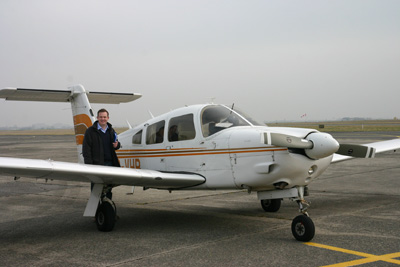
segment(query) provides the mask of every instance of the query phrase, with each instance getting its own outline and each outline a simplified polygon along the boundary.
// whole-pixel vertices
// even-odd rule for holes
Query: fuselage
[[[317,160],[312,159],[300,151],[294,151],[285,147],[274,146],[266,144],[265,133],[272,132],[283,133],[302,138],[317,131],[310,129],[280,128],[263,126],[242,113],[222,105],[207,104],[209,105],[196,105],[177,109],[148,121],[119,135],[119,140],[122,146],[117,152],[121,166],[127,168],[139,168],[170,172],[184,172],[200,174],[206,178],[206,183],[189,189],[249,189],[257,191],[268,190],[276,188],[291,188],[297,186],[306,186],[329,166],[332,156],[328,156]]]

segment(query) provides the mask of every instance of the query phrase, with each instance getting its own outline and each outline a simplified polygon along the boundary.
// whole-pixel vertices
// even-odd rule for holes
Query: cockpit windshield
[[[232,127],[241,126],[251,126],[253,120],[249,120],[244,116],[240,113],[235,110],[230,109],[225,106],[219,105],[209,105],[203,109],[201,114],[202,132],[204,137],[212,135],[224,129]]]
[[[239,109],[235,107],[234,110],[235,111],[244,118],[252,124],[252,125],[257,126],[265,126],[265,124],[263,124],[257,121],[250,116],[246,113]]]

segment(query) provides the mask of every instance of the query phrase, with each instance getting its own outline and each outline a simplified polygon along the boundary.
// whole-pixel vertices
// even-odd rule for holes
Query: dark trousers
[[[112,194],[111,189],[112,191],[111,187],[106,194],[106,197],[111,200],[112,200]],[[104,164],[104,166],[114,166],[112,161],[106,161]],[[92,191],[94,185],[92,182],[91,185],[91,189]]]
[[[106,197],[111,200],[112,200],[112,194],[111,189],[112,191],[111,187],[107,193],[106,192]],[[112,161],[105,161],[104,166],[114,166]]]

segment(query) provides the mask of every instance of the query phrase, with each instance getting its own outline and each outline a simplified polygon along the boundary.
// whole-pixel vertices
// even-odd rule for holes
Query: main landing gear
[[[261,200],[261,205],[264,210],[264,211],[269,212],[276,212],[280,209],[281,203],[281,199],[263,199],[265,200]]]
[[[90,197],[85,210],[84,215],[86,217],[94,217],[97,227],[99,231],[108,232],[113,230],[117,217],[116,212],[116,208],[115,204],[111,199],[112,195],[111,193],[112,185],[98,184],[93,184]]]
[[[115,224],[116,218],[116,207],[114,202],[109,199],[105,197],[100,202],[96,212],[95,218],[97,227],[99,231],[108,232],[113,230]]]
[[[298,193],[297,197],[290,198],[298,203],[299,207],[299,212],[302,214],[294,218],[292,222],[291,227],[292,233],[296,240],[300,241],[305,242],[312,240],[315,234],[315,227],[313,222],[309,216],[307,210],[310,205],[311,204],[304,199],[305,191],[305,187],[298,187],[297,189]],[[281,205],[281,199],[262,199],[261,204],[262,208],[267,212],[277,212]]]

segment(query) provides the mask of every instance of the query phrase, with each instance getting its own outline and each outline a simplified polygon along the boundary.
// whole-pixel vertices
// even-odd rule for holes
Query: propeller
[[[293,136],[284,134],[267,132],[265,133],[264,134],[264,143],[268,145],[273,145],[281,147],[286,147],[304,149],[311,149],[313,146],[313,142],[312,142],[308,140]]]
[[[372,147],[362,145],[350,144],[340,144],[340,148],[339,149],[336,153],[342,155],[360,158],[374,158],[376,149]]]
[[[374,148],[362,145],[348,144],[339,144],[330,134],[318,132],[313,132],[309,134],[304,138],[279,133],[265,132],[264,135],[264,144],[299,149],[304,149],[306,155],[313,159],[320,159],[331,155],[335,153],[347,156],[355,157],[368,158],[374,157],[375,153],[375,149]]]

